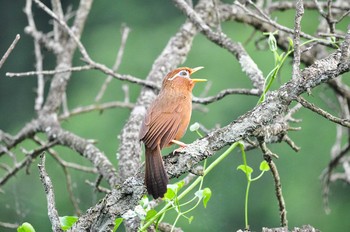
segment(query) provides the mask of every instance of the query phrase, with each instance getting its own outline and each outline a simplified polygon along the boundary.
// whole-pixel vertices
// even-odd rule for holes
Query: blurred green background
[[[335,125],[303,108],[295,116],[304,121],[291,126],[302,127],[301,131],[289,133],[290,137],[303,149],[297,154],[285,144],[269,145],[270,149],[281,157],[276,162],[281,178],[288,214],[289,228],[306,224],[310,224],[322,231],[344,231],[350,227],[349,215],[350,211],[350,187],[342,183],[332,184],[330,200],[331,213],[326,215],[322,200],[322,185],[319,177],[329,160],[331,147],[334,141],[336,132]],[[113,1],[99,0],[94,3],[82,37],[82,41],[93,59],[112,67],[121,40],[120,27],[124,23],[131,28],[122,63],[119,72],[133,75],[140,78],[145,78],[150,70],[153,62],[186,18],[173,5],[171,1],[147,1],[147,6],[135,0]],[[0,54],[3,54],[18,32],[22,37],[0,72],[0,128],[6,132],[14,134],[35,116],[34,105],[36,82],[36,77],[9,78],[5,76],[5,72],[20,72],[34,70],[35,62],[32,39],[23,32],[27,22],[23,11],[24,1],[7,1],[6,7],[0,8]],[[206,209],[201,205],[191,214],[195,217],[190,225],[186,219],[181,219],[177,225],[187,231],[234,231],[244,228],[244,199],[246,183],[245,176],[235,168],[243,162],[239,152],[234,152],[205,178],[204,186],[211,188],[213,195]],[[34,160],[30,168],[30,176],[22,170],[1,188],[0,199],[0,221],[16,223],[30,222],[38,231],[47,231],[51,230],[47,212],[44,190],[39,179],[37,164],[39,160]],[[251,84],[247,77],[243,74],[235,57],[207,40],[201,34],[194,39],[193,47],[184,65],[191,67],[206,66],[195,76],[208,79],[213,83],[207,95],[213,95],[225,88],[250,88]],[[117,167],[116,154],[119,144],[118,136],[129,114],[128,109],[111,109],[103,112],[93,112],[70,118],[62,123],[63,127],[85,138],[98,140],[97,145]],[[260,231],[262,227],[279,227],[279,213],[271,174],[266,172],[262,179],[252,184],[249,203],[249,223],[253,231]],[[191,122],[198,121],[209,129],[218,126],[224,126],[254,107],[258,99],[256,97],[235,95],[229,96],[218,102],[206,106],[208,112],[194,111]],[[91,104],[106,76],[98,71],[86,71],[72,74],[67,93],[69,109]],[[48,155],[46,165],[55,189],[57,207],[60,216],[74,215],[74,209],[68,196],[64,174],[60,166]],[[83,212],[104,196],[85,184],[85,180],[95,181],[95,176],[69,169],[72,178],[74,195],[79,201],[79,206]],[[273,66],[273,55],[267,50],[258,50],[254,44],[255,40],[261,37],[262,33],[256,32],[252,40],[244,46],[266,76]],[[130,91],[130,99],[133,103],[137,99],[140,87],[113,79],[102,101],[123,100],[122,84],[128,84]],[[251,27],[233,22],[223,23],[223,30],[235,41],[246,43],[254,31]],[[333,93],[323,85],[313,90],[311,95],[306,98],[336,115],[338,112],[320,100],[320,94],[332,102],[336,102]],[[302,23],[302,30],[314,34],[319,17],[315,11],[306,11]],[[39,29],[45,31],[51,30],[51,19],[33,4],[36,22]],[[58,147],[54,149],[66,160],[90,166],[90,163],[66,148]],[[294,11],[273,14],[278,22],[287,26],[293,26]],[[248,152],[248,164],[257,170],[262,159],[261,151],[256,150]],[[291,78],[291,64],[288,60],[281,73],[280,78],[274,85],[274,89]],[[54,58],[48,51],[44,51],[44,70],[51,70],[54,66]],[[23,158],[22,147],[28,150],[34,148],[33,143],[25,142],[17,147],[15,152],[18,161]],[[183,141],[189,143],[197,138],[196,134],[188,131]],[[198,96],[204,91],[204,85],[198,83],[193,94]],[[75,7],[79,2],[62,1],[65,10],[71,3]],[[165,219],[170,223],[174,222],[175,214],[170,213]],[[12,164],[11,158],[3,156],[0,162]],[[336,28],[344,31],[348,18]],[[82,65],[78,54],[73,65]],[[46,79],[46,92],[51,78],[49,75]],[[0,231],[13,231],[1,227]],[[260,174],[255,170],[252,176]],[[350,74],[345,74],[344,79],[348,78]],[[0,170],[1,177],[5,170]],[[211,163],[216,156],[209,159]]]

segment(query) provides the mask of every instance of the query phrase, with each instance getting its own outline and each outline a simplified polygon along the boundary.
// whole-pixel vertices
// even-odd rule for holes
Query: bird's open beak
[[[198,71],[199,70],[203,69],[205,67],[201,66],[199,67],[198,67],[191,69],[191,74],[192,74]],[[208,80],[204,79],[191,79],[192,81],[196,83],[197,82],[205,82]]]
[[[208,80],[206,79],[191,79],[194,83],[199,82],[205,82]]]
[[[203,69],[205,67],[201,66],[199,67],[198,67],[191,69],[191,74],[192,74],[198,71],[199,70]]]

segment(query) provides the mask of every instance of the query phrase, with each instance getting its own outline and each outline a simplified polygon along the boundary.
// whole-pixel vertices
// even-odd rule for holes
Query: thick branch
[[[115,168],[105,155],[95,146],[87,140],[80,137],[74,134],[59,127],[51,126],[47,126],[45,131],[49,137],[49,138],[53,138],[57,140],[58,144],[68,147],[76,151],[83,156],[89,160],[98,171],[108,182],[110,186],[114,186],[118,181]]]
[[[301,20],[302,16],[304,13],[303,0],[298,0],[296,6],[295,24],[294,28],[294,32],[293,41],[294,47],[293,66],[293,72],[292,77],[295,78],[299,78],[300,76],[300,67],[299,69],[300,63],[300,58],[301,54],[300,47],[300,40],[301,24]]]

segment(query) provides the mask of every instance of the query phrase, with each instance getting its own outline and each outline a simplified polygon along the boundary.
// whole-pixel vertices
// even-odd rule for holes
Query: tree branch
[[[220,46],[224,48],[234,55],[235,55],[239,62],[241,66],[243,71],[245,72],[252,82],[254,87],[262,91],[264,87],[264,83],[265,81],[262,73],[255,63],[245,50],[243,46],[239,43],[234,43],[228,36],[221,32],[216,32],[212,31],[205,21],[183,0],[173,0],[177,6],[181,10],[186,14],[188,18],[209,40]],[[213,8],[213,6],[206,6],[210,8],[208,9]]]
[[[278,201],[280,214],[280,218],[281,226],[284,227],[288,228],[288,224],[286,207],[284,199],[282,192],[282,187],[280,177],[276,166],[272,159],[272,158],[277,156],[271,152],[267,147],[265,142],[263,141],[259,141],[260,147],[264,155],[264,159],[268,164],[272,174],[274,180],[276,196]]]
[[[20,36],[18,33],[8,49],[3,56],[0,61],[0,70],[1,68],[10,54],[14,49],[16,45],[20,38]]]
[[[293,65],[293,69],[292,78],[300,78],[300,58],[301,54],[300,49],[300,40],[301,24],[301,20],[304,13],[303,0],[298,0],[296,6],[296,11],[294,29],[293,43],[294,47]]]
[[[298,96],[297,101],[301,104],[306,108],[318,114],[331,121],[346,127],[350,128],[350,123],[348,119],[342,119],[334,116],[311,103],[307,102],[304,98]]]
[[[38,165],[40,176],[41,181],[44,187],[47,199],[48,209],[48,215],[52,225],[52,230],[55,231],[59,232],[63,232],[62,228],[61,227],[57,210],[55,204],[55,199],[53,187],[51,180],[46,171],[45,166],[45,154],[40,155],[41,160]]]

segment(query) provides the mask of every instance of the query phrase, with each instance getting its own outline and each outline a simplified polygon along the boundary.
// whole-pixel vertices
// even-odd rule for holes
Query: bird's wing
[[[142,122],[139,134],[139,140],[143,140],[147,132],[148,132],[150,120],[150,116],[148,112],[147,112],[143,121]]]
[[[151,113],[147,115],[142,126],[140,134],[140,139],[143,140],[146,146],[153,149],[159,144],[161,149],[169,144],[175,137],[178,131],[181,124],[181,117],[180,113],[182,110],[181,106],[178,105],[177,107],[173,108],[173,110],[164,110],[160,112],[155,110],[150,110]]]

